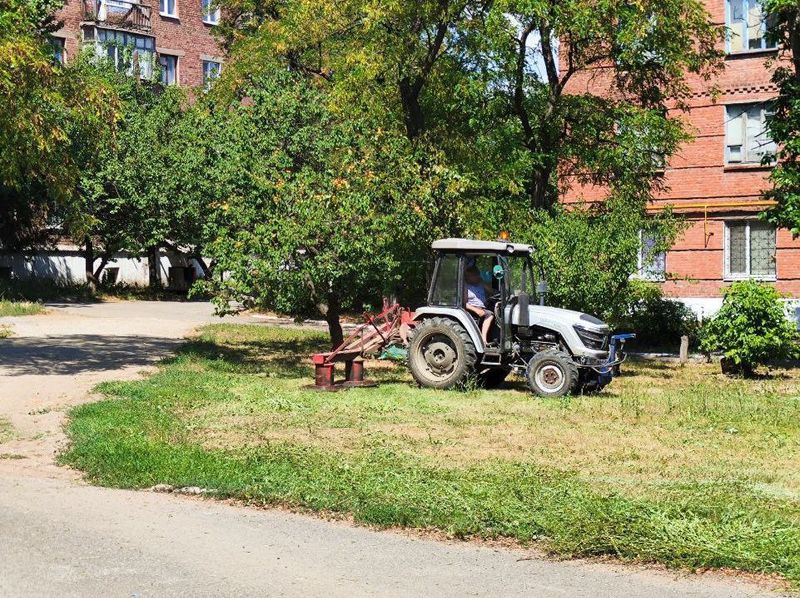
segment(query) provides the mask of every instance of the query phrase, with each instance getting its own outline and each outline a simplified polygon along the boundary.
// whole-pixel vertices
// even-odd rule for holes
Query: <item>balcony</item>
[[[83,0],[84,19],[109,26],[132,30],[147,31],[151,30],[151,6],[147,3],[124,0]]]

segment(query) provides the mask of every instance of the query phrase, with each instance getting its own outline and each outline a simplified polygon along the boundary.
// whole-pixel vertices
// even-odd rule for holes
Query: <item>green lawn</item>
[[[99,389],[112,399],[74,409],[68,431],[73,443],[62,461],[86,471],[90,480],[103,485],[140,488],[160,483],[210,488],[221,497],[347,514],[366,524],[438,529],[459,537],[509,537],[569,556],[609,555],[690,568],[732,567],[755,572],[778,573],[800,583],[800,370],[781,371],[772,378],[750,381],[725,379],[714,365],[675,366],[657,362],[630,363],[626,374],[600,395],[546,400],[531,397],[519,379],[497,391],[443,392],[415,388],[403,366],[370,363],[370,375],[382,381],[380,388],[321,394],[303,388],[312,378],[307,356],[327,343],[321,334],[291,329],[220,325],[205,328],[198,339],[145,381],[103,384]]]
[[[0,300],[0,317],[9,316],[22,316],[42,314],[47,310],[40,303],[25,301],[18,301]]]

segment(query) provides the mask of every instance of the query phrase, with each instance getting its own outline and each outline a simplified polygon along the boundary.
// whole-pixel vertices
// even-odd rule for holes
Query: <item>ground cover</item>
[[[142,488],[161,483],[208,488],[220,497],[346,514],[365,524],[436,529],[460,537],[507,537],[569,556],[607,555],[692,568],[731,567],[753,572],[778,573],[800,583],[800,370],[781,370],[759,380],[729,380],[718,373],[718,365],[694,364],[685,367],[651,360],[627,364],[626,374],[600,395],[546,400],[533,398],[519,379],[502,389],[443,392],[415,388],[403,366],[369,363],[380,388],[321,394],[303,388],[312,378],[307,356],[327,343],[322,333],[289,328],[219,325],[204,328],[196,339],[145,381],[104,383],[99,389],[110,399],[74,409],[68,431],[72,444],[61,460],[84,470],[91,481],[108,486]]]

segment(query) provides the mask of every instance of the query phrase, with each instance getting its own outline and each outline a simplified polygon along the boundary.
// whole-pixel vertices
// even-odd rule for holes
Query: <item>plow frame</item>
[[[311,358],[315,368],[315,383],[310,388],[330,391],[353,387],[376,386],[375,381],[364,379],[364,357],[381,351],[394,342],[405,341],[405,331],[414,324],[414,312],[396,303],[390,304],[384,300],[383,311],[376,315],[365,315],[365,322],[356,327],[339,346],[328,352],[314,354]],[[335,382],[334,371],[337,361],[345,364],[345,379],[341,382]]]

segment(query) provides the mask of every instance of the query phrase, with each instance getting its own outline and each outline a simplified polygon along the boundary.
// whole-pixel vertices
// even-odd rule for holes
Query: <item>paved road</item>
[[[140,302],[53,307],[48,315],[0,321],[14,324],[17,336],[0,341],[0,417],[13,423],[17,437],[0,447],[0,515],[0,596],[299,596],[402,596],[669,597],[764,597],[778,595],[740,580],[715,575],[693,576],[605,564],[549,561],[531,553],[458,543],[444,543],[387,532],[379,532],[276,510],[255,510],[212,501],[161,494],[103,489],[86,486],[74,472],[55,466],[52,457],[64,441],[61,426],[68,407],[91,399],[90,388],[101,380],[134,377],[172,349],[194,326],[214,320],[208,305]]]

